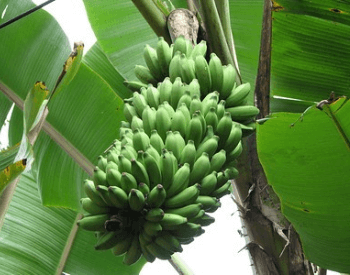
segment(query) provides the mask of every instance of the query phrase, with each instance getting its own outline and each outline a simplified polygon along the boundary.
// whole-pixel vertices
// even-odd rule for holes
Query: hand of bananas
[[[235,85],[235,70],[231,65],[223,66],[219,58],[212,52],[209,63],[205,58],[207,49],[205,40],[193,47],[191,43],[180,36],[171,47],[160,37],[156,49],[146,46],[144,50],[144,58],[148,67],[135,66],[135,74],[140,81],[127,82],[128,87],[135,91],[132,98],[125,100],[124,112],[127,122],[123,122],[120,131],[120,140],[116,140],[104,157],[100,156],[92,180],[85,180],[84,189],[87,196],[80,201],[86,214],[78,223],[81,228],[95,232],[98,239],[95,249],[111,249],[115,255],[124,255],[124,263],[130,265],[136,262],[142,255],[151,263],[156,259],[169,259],[174,252],[182,252],[182,244],[188,244],[205,231],[201,228],[215,221],[208,213],[213,212],[220,206],[219,198],[230,193],[231,180],[239,175],[234,163],[242,151],[241,137],[254,131],[254,118],[259,112],[256,107],[246,105],[246,99],[250,90],[250,84]]]

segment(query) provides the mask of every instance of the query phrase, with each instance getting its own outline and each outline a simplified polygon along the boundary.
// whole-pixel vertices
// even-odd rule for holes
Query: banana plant
[[[0,94],[0,121],[2,125],[14,101],[9,130],[10,149],[1,154],[2,185],[9,183],[1,198],[1,253],[5,274],[22,273],[49,274],[100,274],[138,274],[144,264],[145,258],[130,266],[124,266],[122,258],[113,256],[109,251],[93,251],[96,237],[76,226],[81,217],[80,198],[85,196],[82,181],[92,175],[99,156],[119,137],[119,130],[125,117],[123,100],[131,97],[133,93],[122,84],[126,80],[130,83],[135,80],[134,67],[147,65],[142,57],[146,43],[155,48],[160,35],[170,44],[171,38],[166,18],[174,7],[191,10],[199,19],[202,38],[206,40],[210,51],[216,53],[225,65],[230,64],[236,69],[236,84],[250,82],[255,93],[256,103],[261,112],[256,139],[254,134],[244,140],[245,148],[237,165],[241,175],[234,182],[234,192],[250,241],[247,246],[258,274],[313,274],[310,262],[324,269],[350,272],[347,226],[349,222],[349,204],[346,199],[349,132],[347,94],[349,65],[342,60],[348,56],[349,40],[344,36],[349,30],[349,4],[333,1],[294,2],[285,0],[277,2],[263,1],[173,1],[97,1],[84,0],[86,11],[98,42],[82,59],[78,50],[70,52],[70,46],[64,33],[54,19],[47,13],[40,10],[0,30],[5,40],[1,43]],[[34,7],[32,1],[20,0],[15,5],[9,1],[1,1],[0,8],[3,13],[0,24]],[[41,87],[50,92],[50,100],[39,104],[36,100],[42,98],[41,93],[30,92]],[[25,160],[29,157],[35,158],[30,171]],[[45,86],[38,86],[37,81],[45,81]],[[252,94],[247,102],[254,103]],[[270,112],[285,112],[269,116]],[[328,97],[332,90],[337,95]]]

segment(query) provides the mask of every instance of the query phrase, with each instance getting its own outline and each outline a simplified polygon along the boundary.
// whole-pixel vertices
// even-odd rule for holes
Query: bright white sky
[[[241,224],[238,211],[234,202],[228,195],[221,199],[222,203],[222,207],[213,214],[217,222],[205,228],[206,232],[192,243],[184,246],[184,251],[179,255],[187,264],[196,275],[207,275],[211,274],[226,275],[236,274],[243,275],[249,275],[253,274],[250,264],[249,255],[246,249],[238,253],[245,245],[245,239],[239,235],[238,230],[241,230]],[[95,43],[96,39],[88,21],[82,0],[58,0],[43,8],[54,16],[61,25],[68,37],[71,45],[76,41],[83,41],[85,45],[85,53]],[[179,274],[171,267],[168,261],[156,260],[153,264],[146,264],[140,274],[143,275],[156,275],[160,274],[175,275]],[[0,141],[2,146],[6,145],[6,139],[3,130]],[[40,4],[46,1],[42,0],[32,0],[36,4]],[[327,274],[339,274],[330,272]],[[81,274],[71,274],[74,275],[83,275]]]

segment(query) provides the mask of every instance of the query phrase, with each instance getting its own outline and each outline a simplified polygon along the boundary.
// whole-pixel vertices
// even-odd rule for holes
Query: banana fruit
[[[173,253],[182,251],[182,244],[189,244],[198,236],[204,233],[203,227],[212,224],[214,220],[208,213],[214,212],[221,206],[220,198],[231,192],[232,180],[238,176],[238,171],[235,167],[237,159],[243,149],[241,139],[255,130],[254,118],[259,112],[258,108],[246,104],[250,89],[249,82],[238,86],[235,82],[236,70],[230,65],[223,65],[215,53],[211,53],[209,61],[206,57],[207,47],[204,40],[194,46],[183,37],[178,37],[173,45],[167,44],[163,38],[159,38],[156,48],[146,45],[143,54],[147,67],[136,65],[134,72],[139,81],[128,81],[124,84],[133,91],[133,97],[124,100],[124,113],[126,121],[122,122],[119,130],[120,136],[103,154],[97,158],[92,180],[85,180],[83,188],[87,197],[81,199],[81,205],[84,216],[78,223],[81,228],[90,231],[95,231],[98,239],[94,249],[101,250],[111,249],[112,253],[117,256],[124,255],[124,264],[129,265],[137,262],[143,255],[147,261],[152,262],[156,259],[169,259]]]

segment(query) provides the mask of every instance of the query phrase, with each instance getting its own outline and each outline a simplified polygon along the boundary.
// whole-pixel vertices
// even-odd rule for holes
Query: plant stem
[[[208,41],[207,41],[210,47],[211,51],[216,53],[218,57],[222,60],[223,64],[225,65],[229,64],[234,65],[234,63],[228,46],[218,12],[214,0],[199,0],[200,4],[202,13],[202,17],[205,27],[207,33]]]
[[[233,65],[236,70],[237,73],[236,78],[236,82],[238,83],[242,83],[241,75],[240,72],[237,59],[234,42],[231,26],[231,24],[229,2],[228,0],[215,0],[216,5],[220,18],[223,30],[233,61]]]
[[[174,268],[180,275],[194,275],[194,274],[186,264],[180,257],[178,253],[176,253],[172,255],[170,260],[169,261],[170,263]]]
[[[187,6],[190,11],[194,13],[195,13],[196,9],[195,5],[193,1],[194,0],[187,0]]]
[[[52,2],[56,1],[54,0],[49,0],[45,2],[23,13],[15,17],[0,25],[0,29],[1,29],[11,24],[24,17],[25,17],[30,14],[34,12],[51,3]]]
[[[171,44],[171,40],[167,27],[166,17],[159,9],[155,3],[151,0],[131,0],[146,20],[157,36],[161,36],[170,44]]]
[[[319,268],[318,275],[326,275],[327,273],[327,269]]]

